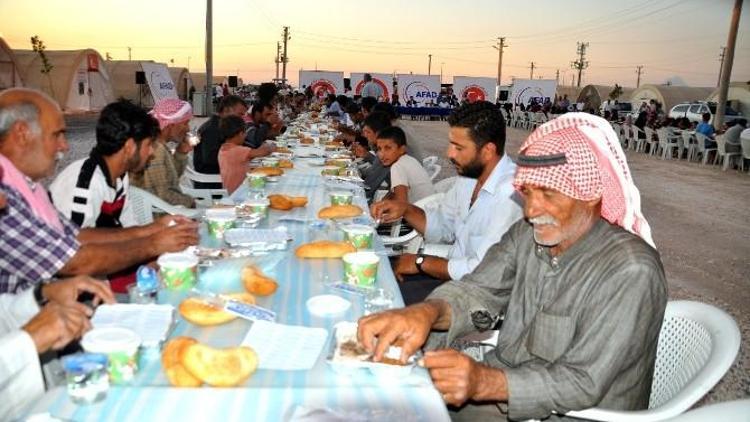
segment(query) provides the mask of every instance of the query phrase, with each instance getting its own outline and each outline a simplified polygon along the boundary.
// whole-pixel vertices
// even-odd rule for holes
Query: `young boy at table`
[[[390,168],[391,190],[391,199],[413,203],[435,192],[431,179],[421,164],[413,157],[407,154],[406,135],[401,128],[393,126],[381,130],[377,135],[377,155],[384,166]]]
[[[221,145],[218,156],[219,168],[223,186],[230,193],[237,189],[245,179],[249,163],[253,158],[267,155],[262,147],[257,149],[249,147],[243,145],[245,138],[245,124],[243,118],[233,115],[221,118],[219,125],[220,139]]]

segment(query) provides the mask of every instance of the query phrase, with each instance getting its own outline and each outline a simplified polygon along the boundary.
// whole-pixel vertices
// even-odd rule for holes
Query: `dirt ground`
[[[670,300],[692,300],[704,302],[720,307],[732,315],[740,326],[742,342],[737,360],[728,373],[704,401],[704,403],[732,400],[750,397],[750,175],[733,170],[723,171],[717,166],[709,166],[681,161],[663,161],[653,156],[627,151],[627,157],[635,182],[641,193],[643,212],[651,227],[656,245],[661,255],[668,281]],[[426,155],[438,155],[442,169],[438,179],[455,175],[455,169],[445,158],[448,127],[446,122],[405,120],[410,142],[418,143]],[[529,132],[520,129],[508,128],[506,150],[513,158]]]
[[[733,316],[740,327],[743,340],[737,360],[728,373],[702,403],[750,398],[750,175],[732,171],[723,172],[720,168],[681,161],[665,161],[639,153],[628,152],[628,160],[636,183],[641,193],[644,213],[649,222],[666,271],[671,300],[694,300],[709,303],[725,310]],[[404,120],[410,142],[418,143],[426,155],[438,155],[442,169],[438,179],[455,175],[454,167],[443,157],[446,148],[448,127],[445,122]],[[96,115],[66,116],[70,149],[58,170],[74,160],[86,156],[93,145]],[[506,149],[511,156],[515,156],[520,144],[530,132],[509,128]]]

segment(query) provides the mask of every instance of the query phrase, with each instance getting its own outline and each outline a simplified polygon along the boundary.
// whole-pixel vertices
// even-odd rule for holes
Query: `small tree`
[[[50,63],[48,58],[45,53],[46,47],[43,41],[39,38],[40,37],[36,35],[31,37],[31,42],[33,51],[39,55],[42,62],[40,72],[47,77],[49,88],[49,93],[52,94],[53,98],[55,97],[51,78],[50,73],[54,66]]]
[[[616,83],[613,89],[609,94],[608,96],[610,100],[617,100],[623,93],[622,87],[617,84]]]

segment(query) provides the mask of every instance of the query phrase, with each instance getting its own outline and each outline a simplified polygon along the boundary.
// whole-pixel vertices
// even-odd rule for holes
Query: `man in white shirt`
[[[382,87],[372,80],[372,76],[368,73],[364,73],[363,79],[365,83],[361,91],[361,97],[364,98],[368,97],[372,97],[378,100],[383,96],[383,91]]]
[[[452,113],[448,120],[450,127],[447,155],[461,176],[436,208],[423,210],[406,202],[394,201],[383,201],[373,205],[371,210],[373,217],[387,223],[402,217],[425,237],[425,241],[434,243],[440,241],[453,244],[447,258],[423,255],[402,254],[394,268],[397,277],[401,283],[400,288],[406,304],[422,301],[432,290],[445,281],[452,279],[459,279],[477,266],[490,246],[497,243],[510,226],[522,217],[522,206],[512,184],[516,165],[504,154],[505,136],[505,124],[501,113],[497,107],[488,102],[476,102],[472,104],[464,104]]]

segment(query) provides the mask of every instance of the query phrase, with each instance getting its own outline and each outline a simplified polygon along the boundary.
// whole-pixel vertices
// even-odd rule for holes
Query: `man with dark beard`
[[[499,110],[490,102],[478,102],[462,106],[454,111],[448,119],[450,127],[447,155],[461,176],[436,208],[424,210],[406,202],[384,201],[374,204],[371,210],[373,217],[387,223],[402,218],[424,236],[426,242],[453,243],[447,258],[417,254],[402,254],[394,268],[406,304],[421,302],[434,289],[447,280],[455,280],[472,271],[480,262],[489,248],[498,241],[511,225],[522,217],[520,200],[512,184],[516,166],[504,153],[505,137],[505,122]]]
[[[80,227],[128,227],[136,224],[127,198],[129,186],[128,171],[138,172],[142,170],[153,153],[153,144],[159,132],[158,122],[139,107],[124,100],[106,105],[102,111],[96,127],[96,144],[88,157],[73,162],[58,175],[50,187],[51,196],[56,207],[64,215]]]

